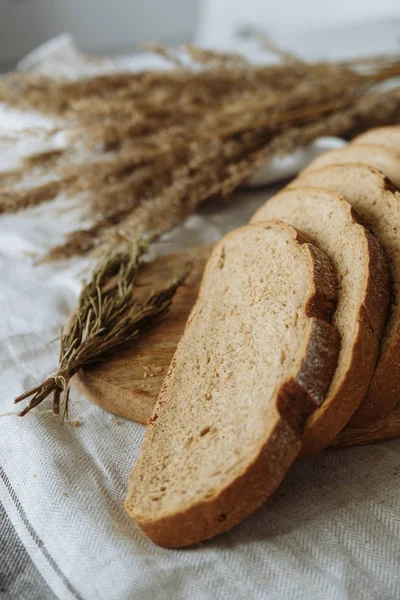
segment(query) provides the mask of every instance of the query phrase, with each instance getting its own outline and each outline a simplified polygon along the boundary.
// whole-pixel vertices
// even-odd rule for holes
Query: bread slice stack
[[[333,264],[339,282],[338,303],[333,322],[341,337],[341,346],[338,364],[332,383],[323,404],[308,420],[304,431],[302,455],[308,457],[326,448],[347,423],[363,399],[375,368],[381,335],[386,316],[388,297],[388,284],[386,259],[377,240],[359,222],[359,218],[345,198],[328,189],[312,187],[301,187],[284,191],[268,201],[253,217],[254,222],[276,219],[289,223],[308,236],[326,254]]]
[[[337,152],[337,165],[332,160],[332,153],[328,152],[311,163],[289,187],[297,187],[311,185],[333,190],[344,195],[357,212],[361,221],[376,238],[381,245],[388,261],[390,288],[389,308],[385,328],[382,336],[377,364],[365,396],[349,422],[349,426],[357,428],[369,427],[386,414],[400,399],[400,362],[398,357],[400,348],[400,193],[397,187],[399,183],[400,164],[397,158],[400,154],[400,126],[374,128],[354,139],[352,143]],[[356,158],[362,148],[362,160]]]
[[[269,498],[297,456],[310,456],[328,446],[345,425],[364,428],[388,412],[400,397],[400,362],[397,358],[400,347],[400,192],[400,127],[376,129],[355,139],[350,145],[317,158],[290,186],[267,202],[252,219],[252,224],[228,235],[215,247],[204,274],[201,290],[171,364],[147,431],[140,457],[132,473],[126,503],[127,510],[154,542],[166,547],[179,547],[205,540],[232,527]]]
[[[346,165],[335,165],[304,173],[292,186],[311,185],[333,190],[338,193],[344,195],[357,212],[362,222],[380,243],[388,259],[391,287],[390,302],[386,325],[381,341],[379,359],[366,395],[350,421],[351,426],[362,428],[368,427],[389,411],[400,400],[400,236],[400,194],[390,181],[379,171],[369,166],[357,163],[350,163]]]

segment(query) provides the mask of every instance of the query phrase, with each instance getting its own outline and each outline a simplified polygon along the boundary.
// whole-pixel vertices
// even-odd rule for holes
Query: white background
[[[132,51],[142,41],[159,40],[168,44],[195,39],[207,45],[221,45],[222,41],[231,40],[231,34],[238,24],[252,23],[274,34],[325,26],[400,15],[400,0],[336,0],[332,3],[319,0],[145,0],[0,0],[0,70],[11,67],[16,61],[41,43],[65,31],[71,31],[79,48],[87,51],[113,54]]]
[[[247,23],[252,24],[273,34],[283,34],[293,31],[322,28],[330,28],[335,26],[385,18],[389,16],[400,16],[400,4],[399,0],[276,0],[203,0],[198,31],[198,40],[205,44],[217,42],[224,39],[241,24]],[[337,37],[337,45],[341,43],[340,37]]]
[[[197,10],[198,0],[0,0],[0,64],[8,66],[45,41],[66,31],[71,32],[80,48],[91,52],[118,53],[132,51],[140,42],[161,40],[167,43],[173,43],[192,39],[197,19]]]

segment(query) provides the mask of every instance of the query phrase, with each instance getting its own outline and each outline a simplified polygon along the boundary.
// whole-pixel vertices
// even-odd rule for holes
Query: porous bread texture
[[[366,144],[381,145],[400,153],[400,126],[396,126],[388,126],[373,128],[361,134],[352,140],[351,144]]]
[[[373,144],[363,144],[351,144],[345,147],[327,152],[314,159],[302,172],[303,173],[315,170],[328,165],[352,163],[357,162],[371,166],[381,171],[397,186],[400,186],[400,153],[383,145]]]
[[[334,274],[328,259],[287,224],[272,222],[246,226],[229,234],[216,246],[206,267],[199,295],[173,359],[147,430],[140,457],[132,472],[125,505],[128,512],[156,544],[167,547],[178,547],[193,544],[229,529],[262,504],[277,487],[301,449],[301,431],[307,417],[314,408],[322,402],[335,368],[339,342],[337,333],[329,322],[335,305],[336,285]]]
[[[356,163],[343,165],[333,165],[303,174],[291,184],[291,187],[308,185],[322,187],[344,195],[357,212],[363,225],[369,229],[381,244],[388,260],[391,291],[388,314],[384,331],[381,339],[379,359],[367,393],[349,423],[351,427],[366,428],[383,416],[399,401],[400,379],[400,213],[400,194],[396,187],[379,171],[369,166]],[[400,137],[400,127],[396,128]]]
[[[333,322],[341,337],[341,346],[337,369],[323,405],[310,416],[305,427],[301,457],[311,456],[328,446],[349,420],[362,400],[374,371],[378,353],[380,339],[387,311],[388,290],[387,266],[385,257],[375,238],[360,224],[350,204],[341,196],[329,190],[313,187],[303,187],[285,190],[269,200],[253,216],[253,222],[277,219],[287,222],[308,236],[330,259],[335,269],[338,280],[338,303]]]

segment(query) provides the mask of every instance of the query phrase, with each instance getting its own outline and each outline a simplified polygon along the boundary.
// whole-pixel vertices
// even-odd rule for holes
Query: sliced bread
[[[400,125],[395,126],[389,126],[373,128],[361,134],[352,140],[351,144],[366,144],[381,145],[394,150],[400,153]]]
[[[209,538],[232,527],[263,503],[277,487],[301,449],[301,432],[307,416],[322,403],[335,369],[339,342],[337,333],[330,323],[336,292],[334,273],[328,259],[293,228],[285,224],[273,222],[246,226],[229,234],[216,246],[206,267],[199,295],[173,359],[147,430],[140,457],[133,470],[125,505],[128,512],[156,544],[166,547],[181,547]]]
[[[365,397],[349,422],[349,426],[362,428],[369,426],[387,413],[399,401],[400,379],[400,214],[400,194],[391,182],[379,171],[366,165],[352,163],[344,165],[334,165],[303,174],[299,179],[294,181],[291,186],[311,185],[330,189],[345,196],[357,212],[362,222],[374,235],[380,243],[388,259],[391,288],[391,295],[387,320],[381,343],[377,366]]]
[[[393,150],[382,145],[364,144],[351,144],[343,148],[329,151],[321,155],[311,162],[302,173],[312,171],[328,165],[352,163],[356,162],[368,165],[380,170],[388,177],[392,180],[395,185],[400,186],[400,153]]]
[[[254,214],[253,222],[277,219],[287,222],[309,237],[331,260],[336,270],[339,285],[338,304],[333,321],[341,337],[341,348],[336,372],[324,403],[309,417],[304,431],[302,456],[310,456],[327,447],[349,420],[364,396],[375,368],[381,335],[386,317],[388,298],[388,283],[386,259],[376,239],[360,224],[350,204],[341,196],[329,190],[310,187],[285,190],[272,198]]]

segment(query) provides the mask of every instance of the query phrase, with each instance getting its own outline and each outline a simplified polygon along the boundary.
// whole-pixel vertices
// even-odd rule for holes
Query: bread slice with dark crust
[[[303,173],[318,169],[322,167],[335,164],[358,163],[366,164],[382,171],[395,185],[400,186],[400,153],[383,145],[373,144],[360,144],[351,144],[345,147],[335,150],[331,150],[319,156],[310,163],[302,172]]]
[[[271,219],[280,219],[289,223],[308,236],[330,259],[335,269],[339,284],[337,309],[332,320],[341,337],[341,348],[336,372],[324,403],[308,420],[304,431],[302,456],[310,456],[327,447],[350,419],[364,397],[375,368],[381,335],[387,311],[388,295],[388,280],[386,259],[377,241],[360,223],[350,204],[341,196],[329,190],[310,187],[285,190],[269,200],[254,215],[253,222]]]
[[[373,128],[361,134],[352,140],[351,144],[374,145],[380,145],[400,153],[400,125],[395,125],[393,126],[388,126]]]
[[[400,216],[400,191],[379,171],[363,164],[353,163],[343,165],[334,165],[306,173],[292,183],[291,188],[306,185],[323,187],[344,195],[357,212],[362,222],[373,234],[380,243],[388,259],[391,290],[388,315],[380,346],[380,353],[376,368],[366,395],[350,421],[348,426],[362,428],[368,427],[389,412],[399,399],[400,381]],[[400,136],[400,127],[397,128]]]
[[[170,548],[193,544],[230,529],[267,500],[280,482],[300,451],[302,429],[309,414],[322,403],[335,369],[339,342],[337,333],[330,323],[336,300],[336,283],[332,267],[325,255],[291,227],[283,223],[272,222],[246,226],[231,233],[217,244],[206,267],[199,295],[173,359],[147,430],[140,457],[132,472],[125,505],[128,512],[155,543]]]

